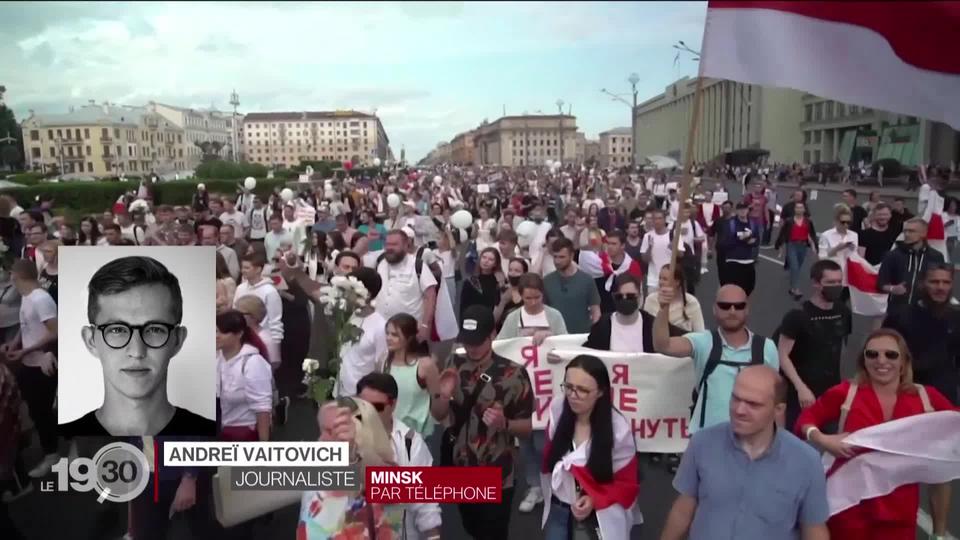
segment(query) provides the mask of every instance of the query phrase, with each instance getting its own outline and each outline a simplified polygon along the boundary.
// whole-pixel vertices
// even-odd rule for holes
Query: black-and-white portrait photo
[[[215,286],[213,279],[216,258],[214,248],[192,247],[120,247],[91,250],[80,247],[60,247],[60,261],[58,433],[64,436],[214,436],[216,415]]]

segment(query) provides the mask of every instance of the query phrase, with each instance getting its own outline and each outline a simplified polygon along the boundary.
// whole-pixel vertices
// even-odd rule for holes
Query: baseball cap
[[[478,345],[489,339],[495,330],[495,323],[491,308],[480,305],[474,305],[467,308],[464,312],[458,339],[462,344],[473,346]]]

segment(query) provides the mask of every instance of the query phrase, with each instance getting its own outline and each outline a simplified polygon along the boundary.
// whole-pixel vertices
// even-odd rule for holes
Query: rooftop
[[[632,129],[629,127],[618,127],[600,133],[599,136],[608,135],[632,135]]]
[[[140,125],[143,116],[150,113],[146,108],[126,106],[105,103],[101,105],[93,104],[86,105],[61,114],[47,114],[33,115],[24,121],[33,121],[39,126],[97,125],[114,125],[118,124],[135,125]]]
[[[337,118],[376,118],[376,116],[371,114],[352,110],[340,110],[336,111],[313,111],[291,112],[277,112],[249,113],[245,115],[244,120],[246,122],[256,121],[257,122],[314,120]]]

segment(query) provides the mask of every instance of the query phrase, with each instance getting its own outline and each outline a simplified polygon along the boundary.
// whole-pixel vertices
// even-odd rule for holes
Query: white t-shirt
[[[838,263],[843,271],[843,284],[847,286],[847,267],[846,263],[848,258],[851,253],[857,253],[858,244],[858,233],[848,230],[845,235],[840,235],[835,228],[831,228],[820,235],[818,254],[820,259],[824,259],[828,258]],[[852,242],[852,248],[841,250],[833,257],[828,257],[828,252],[832,249],[846,242]]]
[[[382,280],[383,286],[381,291],[377,298],[376,310],[386,319],[400,313],[408,313],[421,322],[423,314],[423,300],[424,292],[431,287],[438,285],[425,260],[419,279],[416,274],[415,255],[408,254],[399,264],[389,264],[385,259],[377,266],[377,270]]]
[[[669,229],[662,234],[658,234],[653,231],[646,233],[641,244],[641,252],[645,253],[649,252],[651,257],[649,268],[647,274],[647,285],[651,287],[657,287],[659,280],[659,275],[662,268],[670,263],[671,256],[672,238]],[[682,243],[679,249],[684,250]]]
[[[526,307],[522,307],[520,313],[520,321],[521,333],[526,333],[532,335],[532,332],[537,330],[550,328],[549,322],[544,308],[539,314],[530,314],[526,309]]]
[[[223,355],[221,351],[217,351],[218,369],[218,386],[217,393],[220,401],[222,425],[254,427],[256,423],[256,414],[272,411],[273,377],[270,365],[252,345],[245,344],[237,355],[228,361]]]
[[[341,365],[334,394],[336,397],[356,395],[356,385],[362,377],[381,368],[387,356],[386,336],[385,334],[386,320],[380,313],[375,312],[362,319],[356,316],[351,319],[352,324],[361,327],[362,335],[359,342],[348,345],[341,350]]]
[[[629,325],[625,325],[620,322],[617,314],[611,315],[611,325],[610,352],[634,352],[643,351],[643,330],[642,317],[638,317],[634,323]]]
[[[37,288],[28,295],[22,298],[20,308],[20,329],[23,348],[34,346],[40,342],[47,333],[46,322],[57,318],[57,306],[50,294],[42,288]],[[33,351],[22,358],[23,365],[34,367],[40,367],[45,352],[41,351]]]
[[[223,212],[220,217],[221,223],[233,226],[236,238],[244,238],[244,229],[247,223],[247,216],[241,212],[236,210],[232,213]]]

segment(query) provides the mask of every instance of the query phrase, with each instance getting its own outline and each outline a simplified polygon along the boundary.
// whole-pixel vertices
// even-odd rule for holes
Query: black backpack
[[[767,338],[754,333],[751,344],[751,360],[747,363],[726,361],[722,359],[723,343],[718,331],[714,329],[711,333],[713,341],[711,351],[700,379],[692,394],[691,417],[696,406],[698,399],[702,393],[704,404],[701,408],[698,426],[703,429],[705,421],[705,405],[708,398],[709,378],[719,365],[731,366],[740,369],[748,366],[764,364],[764,349]]]

